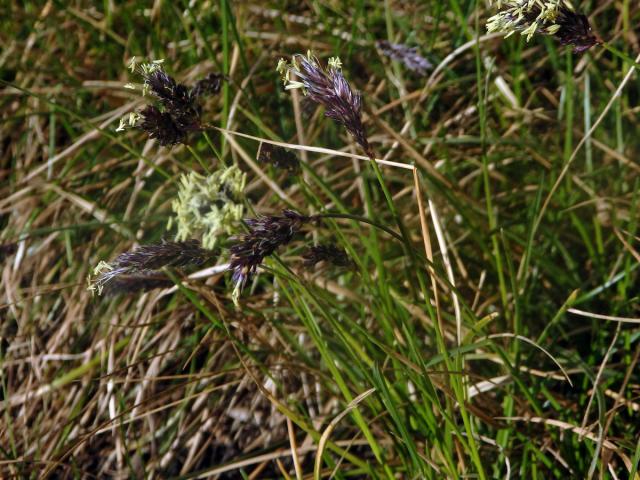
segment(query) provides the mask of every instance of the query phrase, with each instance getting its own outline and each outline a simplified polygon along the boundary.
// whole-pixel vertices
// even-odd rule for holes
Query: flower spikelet
[[[213,73],[209,73],[205,78],[200,80],[192,87],[191,92],[191,96],[194,98],[198,98],[206,95],[210,95],[219,93],[224,79],[224,75]]]
[[[573,45],[575,53],[587,50],[600,42],[593,32],[586,16],[576,12],[569,0],[506,0],[496,2],[502,10],[487,21],[487,31],[492,32],[496,31],[507,32],[508,36],[519,31],[527,40],[531,39],[534,34],[553,35],[564,45]]]
[[[185,132],[196,130],[200,129],[200,122],[201,110],[196,100],[196,97],[192,96],[189,88],[185,85],[178,83],[160,67],[144,77],[145,84],[149,87],[147,88],[163,107],[163,111],[169,114],[176,124],[178,128]]]
[[[155,104],[146,106],[140,113],[131,113],[127,116],[122,118],[116,131],[122,131],[129,127],[142,129],[152,138],[157,139],[161,146],[172,146],[179,143],[185,143],[189,133],[202,129],[200,98],[207,95],[219,92],[223,76],[211,73],[191,87],[177,82],[162,68],[162,61],[154,61],[150,63],[137,64],[134,57],[130,65],[132,72],[137,72],[143,77],[142,92],[143,96],[149,96],[155,100]],[[124,87],[135,89],[136,85],[128,84]]]
[[[408,45],[391,43],[385,40],[376,42],[376,45],[385,56],[402,63],[410,70],[417,73],[422,76],[426,75],[427,71],[432,68],[432,64],[425,58],[419,54],[416,47],[408,47]]]
[[[259,147],[257,158],[260,162],[271,165],[275,168],[285,170],[292,174],[298,173],[300,169],[300,162],[296,155],[292,152],[282,147],[262,142]]]
[[[206,177],[194,172],[182,176],[178,193],[178,198],[171,203],[175,215],[170,223],[170,227],[174,222],[177,226],[177,240],[184,240],[198,234],[202,235],[203,246],[208,249],[214,249],[220,237],[224,232],[228,235],[232,233],[238,221],[242,219],[244,209],[242,201],[246,179],[246,175],[236,166],[232,166],[217,171]]]
[[[173,285],[172,280],[159,269],[166,267],[183,267],[189,265],[200,265],[209,256],[209,252],[201,248],[199,240],[191,240],[180,242],[164,242],[140,246],[130,252],[122,253],[111,262],[100,262],[94,271],[95,278],[90,276],[88,280],[90,290],[99,294],[106,292],[107,294],[130,293],[137,291],[144,291]]]
[[[340,58],[331,58],[326,69],[322,67],[319,60],[309,52],[306,56],[299,54],[294,55],[290,64],[283,59],[279,61],[277,69],[281,75],[286,89],[300,88],[307,97],[325,108],[325,115],[343,126],[361,147],[369,157],[373,158],[373,152],[368,142],[366,133],[362,120],[362,98],[359,92],[354,92],[342,73]],[[292,79],[292,74],[296,75],[297,79]]]
[[[160,111],[157,107],[150,105],[140,112],[140,118],[136,126],[145,131],[150,138],[157,139],[161,146],[169,146],[184,142],[187,135],[187,131],[183,129],[175,122],[173,117],[167,112]]]
[[[333,244],[322,244],[310,247],[303,256],[303,263],[305,267],[312,268],[321,262],[327,262],[339,267],[348,267],[352,265],[351,260],[345,251]]]
[[[234,299],[236,299],[240,292],[265,258],[271,255],[280,247],[288,244],[304,225],[311,221],[313,217],[305,216],[291,210],[283,210],[282,215],[270,216],[262,216],[257,218],[245,220],[250,232],[236,238],[236,243],[231,246],[230,250],[231,254],[230,267],[234,273],[232,279],[235,284]]]

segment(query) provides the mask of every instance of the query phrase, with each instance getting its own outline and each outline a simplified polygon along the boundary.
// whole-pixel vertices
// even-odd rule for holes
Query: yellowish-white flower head
[[[172,202],[174,216],[169,223],[170,228],[174,223],[177,228],[176,239],[180,241],[192,238],[197,235],[202,235],[202,246],[207,249],[214,249],[221,235],[230,235],[235,229],[238,223],[242,218],[244,210],[242,200],[247,176],[236,165],[227,168],[223,168],[206,177],[194,172],[181,176],[178,198]]]

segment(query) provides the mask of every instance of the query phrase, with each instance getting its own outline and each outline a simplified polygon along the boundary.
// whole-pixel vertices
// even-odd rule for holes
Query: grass
[[[640,478],[639,275],[638,76],[631,70],[637,61],[640,6],[630,1],[581,4],[607,44],[577,56],[548,37],[523,38],[484,34],[490,11],[482,1],[221,2],[104,2],[92,6],[62,2],[13,4],[2,18],[0,164],[0,477],[7,478]],[[305,213],[336,214],[270,257],[234,307],[230,273],[187,277],[191,271],[168,271],[177,287],[111,298],[91,296],[85,280],[95,266],[137,246],[176,235],[166,229],[181,173],[216,169],[219,164],[237,164],[248,176],[246,192],[248,213],[277,214],[285,207]],[[220,93],[206,100],[203,115],[212,130],[189,137],[189,145],[163,149],[138,131],[114,132],[122,115],[143,105],[138,95],[122,86],[133,79],[125,67],[132,56],[164,59],[168,72],[188,84],[216,71],[230,77]],[[347,80],[364,95],[368,138],[381,163],[370,163],[343,129],[282,87],[275,69],[278,58],[312,49],[324,61],[339,54]],[[376,52],[376,39],[416,45],[435,67],[423,78]],[[258,139],[289,144],[303,161],[301,175],[291,175],[257,161]],[[310,243],[333,241],[350,255],[354,267],[305,269],[300,258]],[[202,269],[227,263],[229,240]]]

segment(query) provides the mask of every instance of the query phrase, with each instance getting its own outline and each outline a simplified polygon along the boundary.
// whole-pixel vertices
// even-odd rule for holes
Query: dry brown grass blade
[[[231,146],[257,175],[267,185],[283,200],[291,205],[295,205],[294,200],[277,185],[256,163],[250,155],[239,145],[228,131],[223,131],[225,137]]]
[[[426,219],[426,215],[423,203],[418,172],[414,166],[413,171],[413,176],[420,221],[424,248],[427,259],[430,263],[427,267],[431,280],[434,298],[438,321],[438,327],[444,339],[445,337],[444,333],[445,331],[442,321],[439,302],[437,284],[437,276],[432,266],[434,263],[434,259],[430,235]]]
[[[95,204],[73,193],[65,191],[55,184],[48,184],[47,187],[55,192],[59,195],[78,207],[82,210],[91,215],[100,222],[105,223],[110,222],[110,217],[107,212],[101,209]],[[120,225],[112,221],[109,226],[116,232],[130,239],[134,239],[135,235],[127,228]]]
[[[575,425],[563,421],[539,417],[521,417],[515,416],[513,417],[499,417],[499,419],[507,421],[517,421],[529,423],[536,423],[554,427],[580,435],[594,442],[598,442],[597,436],[587,430]],[[630,458],[613,442],[605,439],[601,444],[606,448],[614,452],[620,457],[628,471],[631,472],[633,468]],[[634,480],[640,480],[640,474],[636,473]]]
[[[631,253],[636,260],[636,261],[640,263],[640,253],[632,247],[632,246],[624,237],[620,231],[616,228],[614,228],[614,232],[625,248],[627,250]]]
[[[300,457],[298,452],[298,448],[295,435],[295,431],[292,420],[287,417],[286,423],[292,455],[293,462],[297,480],[303,480],[303,474],[302,467],[300,463]]]
[[[458,295],[455,290],[456,286],[456,283],[451,262],[448,254],[448,250],[442,226],[434,203],[429,199],[428,201],[430,212],[443,261],[450,286],[450,294],[453,301],[456,324],[456,332],[457,344],[459,347],[462,343],[463,334],[462,329],[462,315]]]
[[[560,370],[563,374],[567,382],[573,387],[573,384],[566,370],[562,366],[556,358],[547,350],[532,340],[524,336],[510,333],[500,333],[494,334],[485,337],[490,339],[501,338],[514,338],[525,342],[535,347],[541,351],[557,365]]]
[[[35,177],[47,170],[52,168],[53,165],[77,151],[85,144],[100,137],[100,130],[94,129],[85,133],[72,144],[66,148],[61,152],[50,158],[43,164],[27,174],[20,182],[25,183],[31,181]],[[100,129],[104,129],[131,110],[140,102],[135,101],[126,104],[111,112],[108,118],[99,125]]]
[[[583,415],[583,419],[581,423],[581,429],[585,429],[588,419],[592,403],[596,394],[603,373],[621,330],[621,324],[618,323],[613,337],[599,367],[594,383],[593,389]],[[596,455],[598,450],[597,448]]]
[[[322,457],[328,441],[331,434],[339,422],[354,409],[365,399],[372,394],[377,389],[371,388],[354,398],[341,413],[336,416],[325,429],[322,434],[319,441],[315,459],[314,470],[314,479],[317,480],[321,478],[320,474],[322,467]]]
[[[463,53],[473,48],[477,45],[505,35],[501,33],[491,33],[473,39],[458,47],[447,55],[437,66],[431,74],[421,91],[419,96],[411,112],[415,115],[421,107],[422,109],[422,104],[432,90],[442,77],[445,70],[455,59]],[[411,121],[407,121],[399,131],[399,136],[402,137],[407,134],[411,125]],[[397,139],[389,150],[388,155],[392,153],[400,143]]]
[[[640,403],[635,402],[624,397],[620,392],[616,392],[610,389],[605,389],[603,392],[604,395],[610,397],[615,401],[614,406],[610,410],[611,413],[615,412],[615,410],[621,406],[627,407],[636,412],[640,413]],[[631,364],[635,366],[638,362],[636,357]],[[627,386],[623,383],[621,390],[624,391],[623,387]],[[586,393],[591,394],[593,390],[591,390]],[[636,401],[639,397],[636,397]]]
[[[289,143],[276,141],[246,134],[239,132],[228,130],[216,127],[216,129],[226,134],[238,136],[256,141],[257,142],[261,142],[296,150],[303,150],[309,152],[321,153],[336,156],[346,157],[360,160],[368,162],[370,161],[369,157],[320,147],[314,147]],[[410,170],[414,169],[413,165],[404,163],[387,161],[388,160],[375,159],[375,162],[381,165],[391,166],[404,169]]]
[[[381,119],[372,115],[378,125],[384,129],[386,133],[390,135],[413,159],[416,163],[426,170],[431,176],[437,180],[448,189],[454,189],[453,185],[438,171],[434,165],[430,162],[407,141],[403,136]]]
[[[490,379],[484,380],[475,384],[471,385],[467,388],[467,398],[471,399],[472,398],[480,394],[488,392],[496,388],[498,388],[509,383],[511,380],[511,375],[501,375]]]
[[[625,376],[618,392],[614,392],[608,389],[604,390],[604,394],[614,399],[615,401],[614,405],[607,414],[607,420],[604,429],[603,435],[606,435],[614,419],[614,413],[620,404],[622,404],[637,412],[640,412],[640,404],[634,402],[626,399],[623,395],[627,388],[632,374],[635,370],[640,360],[640,344],[638,344],[633,357],[625,373]]]
[[[274,460],[278,458],[286,458],[292,455],[291,449],[279,449],[279,450],[269,453],[259,455],[210,469],[197,475],[195,479],[207,479],[224,473],[238,470],[245,467]],[[316,446],[312,445],[307,446],[301,446],[299,449],[299,454],[304,455],[316,451]],[[348,447],[353,444],[357,445],[363,445],[367,442],[360,442],[340,441],[335,444],[341,447]]]
[[[611,315],[599,314],[585,311],[574,308],[568,308],[567,312],[580,316],[594,319],[611,321],[615,322],[636,324],[640,324],[640,318],[634,318],[615,316]]]

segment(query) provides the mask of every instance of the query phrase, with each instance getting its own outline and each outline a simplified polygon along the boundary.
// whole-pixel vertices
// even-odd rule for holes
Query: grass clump
[[[564,2],[381,2],[247,4],[226,2],[158,3],[143,9],[137,1],[84,6],[27,2],[0,19],[5,37],[0,63],[0,450],[0,478],[638,478],[639,446],[638,212],[637,63],[640,59],[634,28],[640,21],[640,7],[628,1],[598,6]],[[133,63],[143,82],[131,89],[126,63],[129,58],[164,58],[164,63]],[[117,295],[93,296],[84,280],[91,274],[92,286]]]

